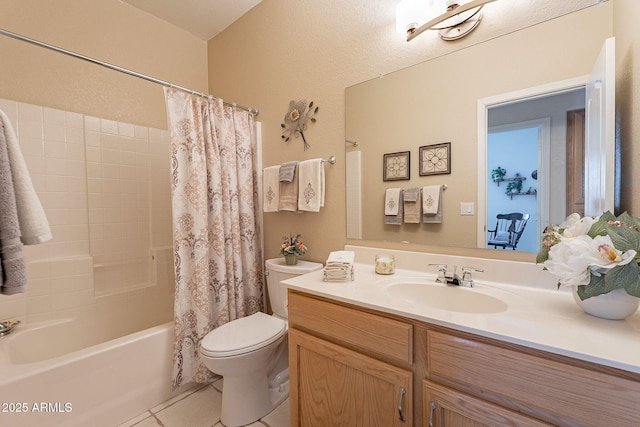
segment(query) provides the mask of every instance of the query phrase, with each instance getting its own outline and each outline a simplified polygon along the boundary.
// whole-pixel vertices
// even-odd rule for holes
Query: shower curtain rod
[[[51,50],[71,56],[98,65],[139,78],[168,87],[176,89],[199,96],[216,99],[211,95],[200,92],[165,81],[134,71],[112,64],[95,59],[81,54],[46,43],[18,34],[0,28],[0,34]],[[259,115],[259,110],[247,107],[223,100],[225,105],[231,106],[246,111],[255,116]]]

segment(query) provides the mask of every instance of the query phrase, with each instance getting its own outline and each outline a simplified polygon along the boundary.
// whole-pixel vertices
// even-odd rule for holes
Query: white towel
[[[298,162],[298,182],[299,186],[298,191],[298,210],[305,211],[318,212],[324,205],[325,183],[324,164],[321,158]]]
[[[326,262],[323,273],[323,281],[345,281],[354,279],[353,269],[353,265],[355,258],[355,251],[341,251],[331,251]]]
[[[277,212],[279,204],[279,187],[280,183],[279,178],[280,165],[264,168],[263,173],[263,212]]]
[[[400,202],[400,194],[401,188],[388,188],[385,192],[385,215],[390,215],[394,216],[398,214]]]
[[[0,120],[4,127],[4,132],[14,188],[22,243],[26,245],[31,245],[46,242],[52,238],[52,234],[44,210],[36,193],[29,175],[19,144],[18,139],[14,131],[9,119],[4,112],[0,111]]]
[[[422,188],[423,221],[423,223],[442,223],[442,199],[441,195],[442,189],[442,185],[436,185],[434,186],[426,186]]]
[[[403,193],[402,189],[398,188],[390,188],[385,191],[385,216],[384,220],[385,224],[392,225],[401,225],[403,220]]]
[[[355,259],[355,251],[348,251],[342,250],[344,251],[334,251],[330,252],[329,256],[326,262],[326,267],[344,267],[349,266],[353,264]]]

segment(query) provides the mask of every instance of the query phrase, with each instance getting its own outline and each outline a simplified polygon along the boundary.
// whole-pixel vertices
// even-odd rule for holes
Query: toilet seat
[[[266,346],[282,337],[287,331],[287,323],[281,319],[259,312],[255,313],[255,314],[235,320],[223,325],[207,334],[201,342],[200,347],[200,351],[204,356],[215,357],[226,357],[235,356],[253,351]]]

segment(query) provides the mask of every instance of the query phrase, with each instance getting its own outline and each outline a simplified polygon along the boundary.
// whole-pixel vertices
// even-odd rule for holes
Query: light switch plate
[[[460,205],[460,215],[474,215],[474,202],[461,202]]]

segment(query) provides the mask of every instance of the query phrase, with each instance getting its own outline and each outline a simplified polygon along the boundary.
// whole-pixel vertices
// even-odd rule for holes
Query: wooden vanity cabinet
[[[397,427],[413,425],[413,377],[411,369],[412,337],[412,326],[406,323],[371,314],[333,303],[305,296],[289,291],[289,333],[291,426],[318,427],[338,426],[351,427]]]
[[[521,414],[536,420],[559,426],[622,427],[640,427],[640,375],[517,345],[458,332],[433,328],[428,331],[426,350],[428,355],[428,382],[423,383],[423,389],[429,389],[434,382],[443,385],[451,391],[457,391],[510,410],[512,414]],[[547,425],[525,420],[507,425]],[[426,395],[423,398],[423,410],[432,406]],[[493,415],[488,410],[487,416]]]
[[[539,426],[640,427],[640,375],[539,350],[308,295],[289,290],[289,326],[291,426],[378,426],[455,427]],[[400,421],[399,405],[405,420]],[[407,392],[400,397],[401,388]]]

